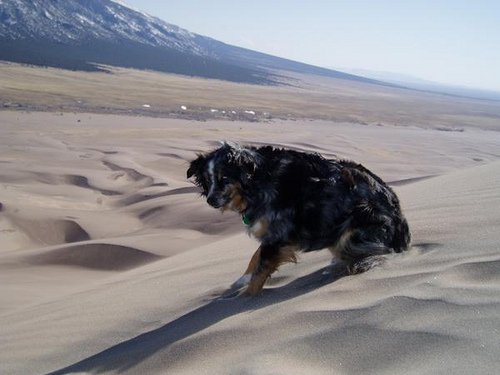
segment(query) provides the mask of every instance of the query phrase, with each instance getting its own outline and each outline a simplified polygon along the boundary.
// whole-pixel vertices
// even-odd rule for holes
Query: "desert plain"
[[[295,83],[285,87],[257,87],[162,75],[148,81],[149,72],[121,71],[102,78],[95,73],[66,72],[4,64],[0,95],[5,108],[0,113],[0,374],[8,374],[368,374],[497,374],[500,349],[500,103],[396,89],[392,88],[358,87],[336,82]],[[388,181],[398,194],[413,235],[412,248],[405,254],[390,256],[385,264],[360,275],[343,277],[325,273],[331,259],[329,251],[301,254],[298,264],[284,265],[268,282],[259,297],[220,298],[244,270],[258,243],[247,235],[238,215],[211,209],[186,177],[186,169],[196,153],[210,150],[224,140],[260,145],[268,144],[358,161]],[[262,116],[231,118],[230,113],[248,110]],[[197,109],[188,114],[180,106]],[[106,79],[118,82],[101,86]]]

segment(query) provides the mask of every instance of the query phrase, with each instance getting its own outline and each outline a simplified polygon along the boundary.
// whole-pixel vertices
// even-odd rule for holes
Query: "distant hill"
[[[376,80],[309,65],[229,45],[188,31],[126,6],[119,2],[107,0],[1,0],[0,5],[0,60],[77,70],[99,70],[99,64],[151,70],[239,82],[262,84],[280,83],[280,74],[284,71],[318,75],[377,84],[385,84]]]
[[[423,79],[409,75],[382,71],[376,71],[364,69],[353,69],[347,68],[342,70],[348,72],[351,74],[360,76],[393,84],[401,87],[405,87],[421,91],[436,92],[456,96],[472,98],[493,100],[500,101],[500,92],[489,90],[471,88],[444,84]]]

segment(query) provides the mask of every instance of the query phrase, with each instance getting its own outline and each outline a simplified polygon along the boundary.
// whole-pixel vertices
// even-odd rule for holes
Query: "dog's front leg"
[[[261,247],[259,247],[255,252],[252,257],[246,270],[242,276],[232,284],[231,288],[234,289],[240,289],[246,286],[251,282],[252,276],[256,270],[259,264],[260,260]]]
[[[251,276],[250,282],[245,292],[248,294],[253,296],[259,293],[262,289],[265,283],[272,273],[276,271],[281,264],[289,262],[297,263],[297,259],[295,253],[296,247],[288,245],[289,246],[283,246],[272,244],[263,244],[259,249],[260,251],[253,256],[256,255],[258,259],[252,260],[250,265],[256,265]]]
[[[261,291],[266,281],[269,277],[281,264],[289,262],[297,263],[297,259],[295,253],[297,247],[293,246],[265,245],[261,245],[253,255],[245,272],[237,281],[232,284],[231,289],[241,289],[247,286],[247,288],[242,292],[251,295],[256,295]]]

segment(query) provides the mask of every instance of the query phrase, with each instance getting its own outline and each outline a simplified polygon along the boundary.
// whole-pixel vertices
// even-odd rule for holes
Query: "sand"
[[[491,374],[498,372],[500,321],[500,133],[474,127],[458,132],[412,127],[372,126],[316,121],[277,121],[269,123],[210,122],[87,114],[26,113],[2,111],[0,117],[0,374],[86,373],[203,374]],[[220,140],[273,144],[357,160],[391,183],[400,197],[413,234],[413,248],[405,254],[391,257],[387,263],[366,273],[342,278],[322,273],[330,260],[329,251],[302,254],[297,265],[285,265],[268,281],[261,296],[220,299],[221,294],[241,275],[258,244],[245,233],[239,217],[229,212],[223,215],[209,207],[184,175],[189,161],[199,152],[215,147]]]

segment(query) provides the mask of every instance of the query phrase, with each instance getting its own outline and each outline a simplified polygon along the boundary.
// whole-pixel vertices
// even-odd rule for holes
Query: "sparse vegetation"
[[[330,120],[371,125],[406,125],[447,129],[460,129],[474,126],[498,131],[500,120],[500,103],[492,101],[467,99],[352,81],[309,75],[293,75],[281,86],[262,86],[128,69],[107,67],[107,72],[79,72],[50,68],[44,68],[8,63],[0,63],[0,107],[18,110],[41,110],[46,111],[112,113],[205,120],[213,118],[224,118],[230,120],[262,121],[279,118],[304,118]]]

